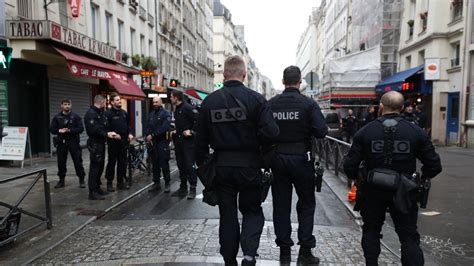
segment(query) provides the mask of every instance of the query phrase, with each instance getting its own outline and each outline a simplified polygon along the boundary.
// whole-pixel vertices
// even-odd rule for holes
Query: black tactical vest
[[[306,144],[310,142],[310,131],[308,122],[308,114],[306,114],[304,106],[305,102],[305,97],[298,93],[283,93],[275,98],[270,102],[274,118],[280,129],[280,134],[275,140],[280,143],[301,143]]]

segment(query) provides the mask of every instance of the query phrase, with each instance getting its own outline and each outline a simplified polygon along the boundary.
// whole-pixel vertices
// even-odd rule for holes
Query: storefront
[[[9,113],[9,124],[15,125],[29,126],[32,138],[32,149],[34,154],[38,154],[54,152],[49,131],[49,124],[52,117],[60,111],[60,103],[63,98],[72,99],[73,111],[83,116],[91,104],[94,96],[98,94],[108,95],[112,92],[118,92],[124,100],[122,107],[130,113],[131,126],[141,132],[141,106],[135,110],[140,101],[146,96],[133,80],[133,75],[139,74],[137,71],[121,64],[121,53],[114,48],[80,33],[76,32],[50,21],[7,21],[11,46],[18,48],[15,53],[8,87],[9,101],[12,108]],[[85,131],[81,136],[81,143],[85,144],[87,137]]]
[[[432,94],[433,82],[425,80],[424,75],[424,65],[420,65],[397,73],[381,81],[376,87],[376,91],[380,98],[385,92],[392,91],[397,91],[403,94],[406,101],[410,101],[413,106],[422,105],[426,116],[431,119],[432,109]],[[431,127],[431,121],[428,119],[428,127]]]

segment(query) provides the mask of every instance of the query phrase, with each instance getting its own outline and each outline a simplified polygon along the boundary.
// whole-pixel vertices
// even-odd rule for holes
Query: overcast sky
[[[283,70],[286,66],[294,65],[296,60],[296,50],[300,36],[306,28],[311,11],[313,7],[319,6],[320,0],[221,0],[221,3],[225,5],[230,11],[232,15],[232,20],[235,25],[245,25],[245,38],[250,55],[254,60],[261,73],[271,79],[274,86],[277,90],[283,89],[281,81]]]

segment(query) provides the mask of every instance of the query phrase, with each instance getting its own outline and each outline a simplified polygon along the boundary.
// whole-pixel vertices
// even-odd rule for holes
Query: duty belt
[[[289,154],[296,154],[301,155],[299,154],[304,154],[309,151],[308,147],[309,146],[304,143],[299,142],[295,143],[278,143],[276,149],[276,150],[278,153]]]

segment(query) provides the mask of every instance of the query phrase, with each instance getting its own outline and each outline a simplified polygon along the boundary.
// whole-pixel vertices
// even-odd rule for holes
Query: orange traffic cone
[[[353,183],[351,189],[348,193],[348,201],[351,202],[355,202],[356,198],[356,194],[357,188]]]

